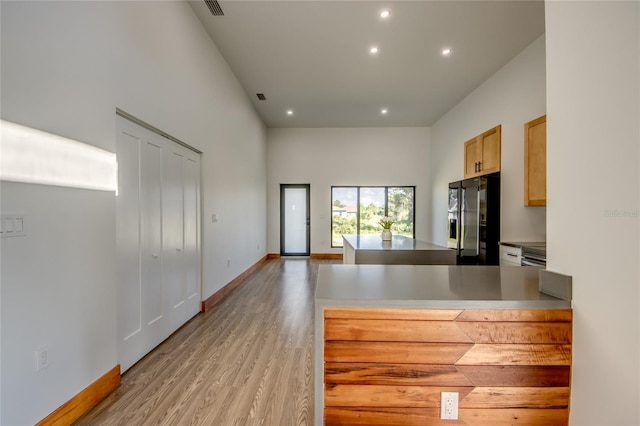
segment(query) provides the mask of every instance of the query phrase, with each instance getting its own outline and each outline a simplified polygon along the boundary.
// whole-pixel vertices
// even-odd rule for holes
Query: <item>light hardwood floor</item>
[[[121,387],[74,424],[82,425],[313,425],[313,303],[318,264],[335,262],[303,258],[284,258],[265,262],[237,288],[210,311],[196,316],[124,374]]]

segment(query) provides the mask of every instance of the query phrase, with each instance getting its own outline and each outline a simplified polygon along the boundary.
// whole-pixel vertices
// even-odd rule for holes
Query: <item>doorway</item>
[[[310,256],[310,184],[281,184],[280,233],[280,254],[283,256]]]

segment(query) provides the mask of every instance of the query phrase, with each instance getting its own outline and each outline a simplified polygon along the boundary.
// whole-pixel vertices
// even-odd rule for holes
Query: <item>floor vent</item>
[[[264,94],[262,93],[257,93],[256,95],[258,99],[262,101],[266,100],[266,98]]]
[[[213,16],[224,16],[224,14],[217,0],[204,0],[208,8]]]

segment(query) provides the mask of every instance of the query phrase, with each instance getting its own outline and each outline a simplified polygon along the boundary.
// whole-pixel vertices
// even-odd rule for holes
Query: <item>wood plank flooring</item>
[[[318,265],[337,261],[302,258],[282,258],[267,261],[243,283],[210,311],[196,316],[123,375],[121,387],[74,424],[83,425],[313,425],[313,303]]]

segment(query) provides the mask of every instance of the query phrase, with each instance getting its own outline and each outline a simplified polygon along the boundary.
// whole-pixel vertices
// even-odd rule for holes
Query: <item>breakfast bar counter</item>
[[[319,265],[315,302],[315,424],[430,424],[440,421],[441,392],[454,392],[459,398],[459,419],[467,424],[492,424],[517,419],[525,424],[567,424],[572,343],[572,302],[540,292],[539,269],[522,267],[423,265],[333,265]]]
[[[393,235],[391,241],[383,241],[380,235],[372,235],[361,234],[357,235],[343,235],[343,264],[385,264],[408,265],[430,265],[434,264],[445,265],[456,265],[456,252],[443,246],[436,245],[423,241],[399,235]]]
[[[564,300],[539,292],[539,268],[519,268],[492,266],[408,265],[320,265],[318,274],[315,303],[317,308],[328,306],[409,307],[413,308],[462,309],[470,308],[493,309],[517,309],[521,308],[544,309],[567,308],[571,306],[570,301]]]

